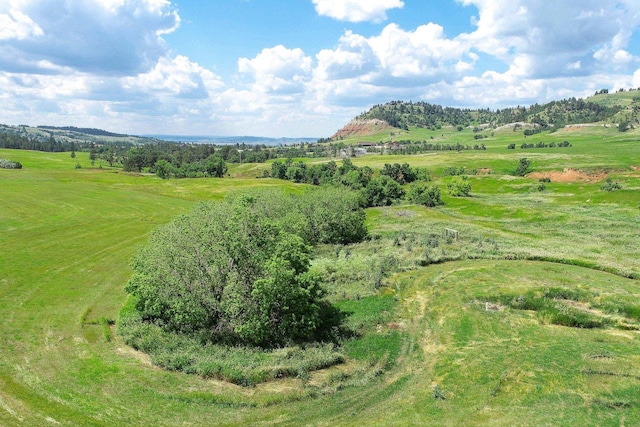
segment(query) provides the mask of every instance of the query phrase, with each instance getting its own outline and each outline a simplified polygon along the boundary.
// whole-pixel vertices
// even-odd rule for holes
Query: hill
[[[157,139],[116,133],[94,128],[79,128],[71,126],[66,127],[21,125],[15,126],[0,124],[0,148],[29,149],[39,151],[57,152],[82,150],[104,145],[126,148],[157,142]]]
[[[382,132],[406,135],[406,139],[411,139],[411,131],[419,129],[438,130],[446,127],[461,128],[473,127],[477,130],[492,129],[508,126],[516,129],[522,129],[525,134],[532,134],[542,130],[557,130],[569,125],[595,123],[611,123],[615,125],[622,125],[621,130],[625,130],[639,123],[637,112],[640,108],[640,94],[634,89],[626,91],[621,90],[611,95],[605,89],[586,99],[572,98],[541,104],[535,104],[528,107],[520,106],[495,110],[487,109],[464,109],[431,104],[426,102],[396,101],[376,105],[358,116],[332,136],[331,140],[354,140],[358,137],[376,135]],[[418,132],[417,138],[422,134]]]

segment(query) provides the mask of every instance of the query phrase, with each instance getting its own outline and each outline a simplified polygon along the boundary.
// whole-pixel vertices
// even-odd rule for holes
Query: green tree
[[[207,174],[212,177],[216,177],[221,178],[227,173],[228,169],[226,164],[224,160],[220,156],[214,155],[210,155],[205,161],[204,169]]]
[[[451,179],[451,181],[447,184],[448,194],[455,197],[466,197],[470,196],[471,184],[467,176],[456,176]]]
[[[420,204],[429,207],[433,207],[441,205],[445,205],[441,198],[441,192],[439,188],[435,186],[430,186],[423,182],[416,182],[411,185],[407,193],[407,199],[413,203]]]
[[[287,179],[286,175],[287,167],[282,161],[277,160],[272,163],[271,168],[271,177],[278,179]]]
[[[304,224],[299,234],[303,235],[310,244],[348,244],[362,241],[367,236],[367,230],[365,224],[366,214],[360,206],[361,200],[357,192],[331,187],[321,187],[302,196],[299,202],[300,212],[304,219]]]
[[[631,126],[628,121],[624,120],[625,121],[621,121],[618,125],[618,131],[621,132],[625,132],[631,128]]]
[[[311,194],[306,200],[303,209],[301,199],[279,192],[245,193],[232,196],[223,202],[198,204],[190,213],[156,229],[152,234],[149,243],[136,254],[133,265],[134,272],[125,289],[136,298],[136,308],[144,319],[174,331],[193,336],[206,341],[225,341],[269,347],[316,339],[335,326],[336,311],[325,301],[321,278],[309,272],[311,248],[309,242],[320,240],[303,232],[312,224],[323,231],[329,228],[317,223],[330,222],[324,210],[314,208],[313,201],[322,198],[329,200],[330,195]],[[320,212],[319,217],[308,221],[302,209]],[[364,214],[356,219],[364,226]],[[334,211],[340,210],[334,202]]]
[[[385,164],[383,170],[381,171],[381,175],[385,175],[390,177],[401,185],[415,181],[417,179],[417,175],[415,171],[406,163],[400,164],[396,163],[392,165],[390,164]]]
[[[403,198],[405,194],[404,189],[394,180],[390,176],[382,175],[372,179],[363,190],[363,196],[365,205],[369,207],[376,206],[387,206],[392,204],[395,200]]]
[[[170,179],[171,175],[175,173],[175,168],[168,161],[164,160],[159,160],[155,165],[155,170],[156,175],[162,179]]]
[[[96,150],[92,148],[89,154],[89,158],[91,161],[92,166],[95,165],[95,160],[97,159],[98,155]]]
[[[530,167],[531,163],[527,158],[522,158],[518,160],[520,161],[519,162],[515,172],[515,175],[519,176],[523,176],[526,175]]]

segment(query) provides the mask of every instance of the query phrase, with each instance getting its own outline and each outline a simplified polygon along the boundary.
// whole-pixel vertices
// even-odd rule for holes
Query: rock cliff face
[[[354,119],[330,138],[333,140],[337,140],[341,138],[346,138],[352,136],[363,136],[378,133],[387,129],[393,129],[386,121],[375,119]]]

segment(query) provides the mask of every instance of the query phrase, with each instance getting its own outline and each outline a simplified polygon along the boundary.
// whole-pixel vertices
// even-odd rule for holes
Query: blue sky
[[[135,134],[247,135],[301,137],[327,137],[370,106],[398,99],[430,102],[447,106],[492,108],[539,103],[573,96],[585,98],[597,90],[640,87],[640,2],[634,0],[133,0],[1,0],[0,5],[0,123],[94,127]]]

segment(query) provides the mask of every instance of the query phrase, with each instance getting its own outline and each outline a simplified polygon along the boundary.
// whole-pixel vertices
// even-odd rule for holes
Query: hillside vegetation
[[[585,100],[573,98],[541,104],[493,110],[487,109],[465,109],[439,106],[424,102],[413,102],[395,101],[375,106],[360,115],[342,129],[332,136],[331,140],[343,140],[352,136],[361,136],[379,134],[383,130],[397,137],[401,135],[405,138],[412,139],[413,129],[427,129],[434,131],[449,127],[459,130],[469,127],[475,128],[476,132],[497,129],[509,125],[533,135],[535,130],[556,130],[572,124],[605,123],[616,125],[624,123],[625,129],[638,123],[638,110],[640,110],[640,92],[632,89],[613,94],[599,93]]]

